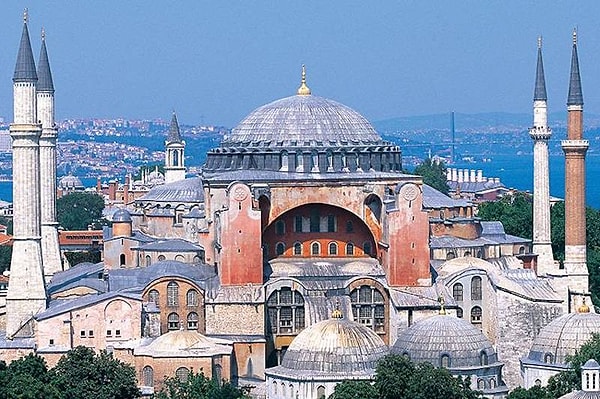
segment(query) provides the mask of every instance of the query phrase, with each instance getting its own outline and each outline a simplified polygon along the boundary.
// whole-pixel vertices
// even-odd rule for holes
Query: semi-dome
[[[592,338],[592,334],[596,333],[600,333],[600,315],[596,313],[581,312],[566,314],[557,318],[543,328],[535,339],[527,358],[523,361],[562,365],[566,364],[566,357],[573,354],[584,344]]]
[[[361,115],[352,109],[335,101],[321,97],[310,95],[296,95],[274,101],[255,110],[242,120],[223,141],[223,145],[243,145],[273,147],[317,147],[339,145],[361,145],[378,143],[382,140],[370,123]]]
[[[284,355],[281,365],[282,369],[305,372],[310,375],[322,373],[345,375],[368,374],[374,373],[378,360],[389,353],[389,349],[378,335],[370,329],[358,323],[342,318],[340,314],[335,314],[333,318],[316,323],[302,331],[292,342]]]
[[[436,366],[444,365],[449,368],[470,367],[477,367],[483,364],[492,364],[497,363],[497,354],[489,341],[482,332],[467,321],[450,315],[437,315],[417,322],[400,334],[392,349],[392,353],[407,355],[414,362],[428,362]],[[442,358],[447,356],[445,365]]]

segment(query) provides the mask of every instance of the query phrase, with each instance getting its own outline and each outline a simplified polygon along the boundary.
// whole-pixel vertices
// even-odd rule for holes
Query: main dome
[[[256,109],[243,119],[222,142],[222,146],[237,146],[242,145],[256,147],[317,147],[341,145],[368,145],[382,142],[382,140],[373,127],[362,115],[350,108],[333,100],[311,95],[296,95],[277,100]]]

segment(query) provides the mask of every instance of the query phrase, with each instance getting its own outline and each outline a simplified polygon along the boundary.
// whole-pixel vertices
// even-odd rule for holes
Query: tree
[[[477,216],[486,221],[498,221],[502,222],[506,233],[512,235],[528,239],[532,238],[533,213],[532,198],[530,195],[523,193],[517,193],[513,195],[506,195],[500,201],[486,202],[479,205]]]
[[[51,384],[51,377],[44,359],[36,355],[31,354],[14,361],[7,367],[5,363],[1,361],[0,368],[0,399],[59,399],[59,392]]]
[[[74,192],[57,199],[56,203],[57,217],[59,223],[65,230],[87,230],[90,225],[97,228],[106,221],[102,219],[102,212],[105,206],[103,198],[99,195],[94,193],[78,192]]]
[[[377,389],[371,382],[367,381],[346,380],[341,383],[336,385],[334,392],[328,399],[378,399],[379,395]]]
[[[480,392],[471,390],[469,379],[464,379],[452,376],[448,370],[444,368],[437,368],[429,363],[423,363],[416,366],[416,368],[405,396],[406,399],[477,399],[482,397]]]
[[[51,369],[53,385],[61,392],[62,398],[67,399],[86,398],[131,399],[137,398],[140,394],[137,384],[135,369],[131,366],[113,358],[110,354],[104,351],[97,354],[90,348],[80,346],[71,350],[59,360],[55,368]]]
[[[447,195],[449,191],[446,176],[446,168],[444,162],[436,162],[431,159],[427,159],[414,169],[414,174],[422,176],[424,183]]]
[[[555,397],[550,394],[545,387],[538,386],[534,386],[526,390],[525,388],[519,387],[510,392],[506,399],[554,399]]]
[[[412,362],[406,356],[391,355],[387,355],[378,362],[376,370],[375,387],[380,394],[382,399],[400,399],[405,397],[405,393],[408,389],[415,368]]]
[[[182,380],[175,376],[166,378],[162,388],[155,396],[156,399],[250,399],[249,392],[251,388],[249,387],[236,388],[231,383],[224,381],[220,384],[216,381],[205,376],[201,371],[198,373],[191,372],[185,381]]]
[[[9,270],[12,256],[12,246],[10,245],[0,245],[0,273],[4,272],[5,270]]]

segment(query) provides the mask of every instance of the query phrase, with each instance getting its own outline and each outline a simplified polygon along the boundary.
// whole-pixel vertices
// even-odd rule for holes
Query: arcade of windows
[[[385,301],[381,292],[377,289],[367,285],[362,286],[353,290],[350,295],[354,320],[372,329],[378,333],[385,333]]]
[[[310,243],[310,256],[319,256],[324,255],[322,252],[321,243],[317,241]],[[342,255],[337,242],[330,242],[327,246],[327,255],[332,256]],[[355,256],[355,246],[352,242],[348,242],[343,246],[344,254],[347,256]],[[297,241],[293,245],[292,250],[293,256],[302,256],[304,251],[302,243]],[[275,246],[276,255],[280,256],[284,254],[287,246],[282,242],[278,242]],[[362,251],[367,255],[371,255],[372,249],[371,242],[367,241],[363,243]]]
[[[482,278],[479,276],[475,276],[471,278],[471,284],[470,301],[482,301]],[[478,327],[481,327],[482,321],[482,310],[481,306],[473,306],[470,311],[470,322]],[[465,300],[464,295],[464,285],[458,282],[452,286],[452,293],[455,301],[461,303]],[[463,316],[463,309],[458,306],[457,313],[457,317],[462,318]]]
[[[267,305],[268,317],[270,332],[274,334],[294,334],[298,333],[305,328],[305,306],[303,297],[298,291],[285,287],[272,293],[268,298]]]

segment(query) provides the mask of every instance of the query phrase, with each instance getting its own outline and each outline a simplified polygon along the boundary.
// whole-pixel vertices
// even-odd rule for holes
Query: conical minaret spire
[[[574,29],[569,88],[567,102],[568,117],[567,124],[567,140],[562,140],[561,145],[565,155],[565,270],[568,276],[568,288],[572,296],[569,301],[572,306],[575,296],[584,296],[589,295],[586,244],[585,193],[585,156],[590,143],[583,139],[583,99],[577,48],[577,31]]]
[[[13,247],[10,269],[11,273],[6,302],[6,337],[11,338],[17,334],[32,332],[32,328],[23,328],[29,325],[34,315],[46,307],[46,300],[41,249],[40,206],[40,175],[39,166],[40,160],[39,141],[41,133],[41,127],[38,123],[36,93],[37,76],[27,29],[27,12],[25,12],[23,31],[19,48],[13,81],[14,118],[9,130],[12,138],[13,168]]]
[[[42,41],[38,66],[37,101],[37,109],[38,117],[42,125],[42,132],[39,143],[40,147],[40,179],[42,248],[44,275],[47,281],[57,272],[62,270],[62,266],[58,238],[56,210],[56,166],[57,162],[56,145],[58,132],[55,122],[54,87],[46,45],[46,34],[42,28],[41,41]]]
[[[170,126],[166,141],[165,142],[165,151],[166,155],[165,160],[165,182],[168,183],[185,179],[184,153],[185,147],[185,142],[181,138],[179,126],[175,112],[173,112]]]
[[[554,261],[551,243],[550,205],[549,194],[549,163],[548,142],[552,133],[547,124],[547,97],[542,54],[542,40],[539,36],[538,41],[537,63],[533,104],[533,112],[534,116],[533,127],[529,129],[530,136],[534,141],[534,180],[533,229],[533,252],[538,255],[537,264],[538,275],[548,275],[557,274],[559,270]]]

